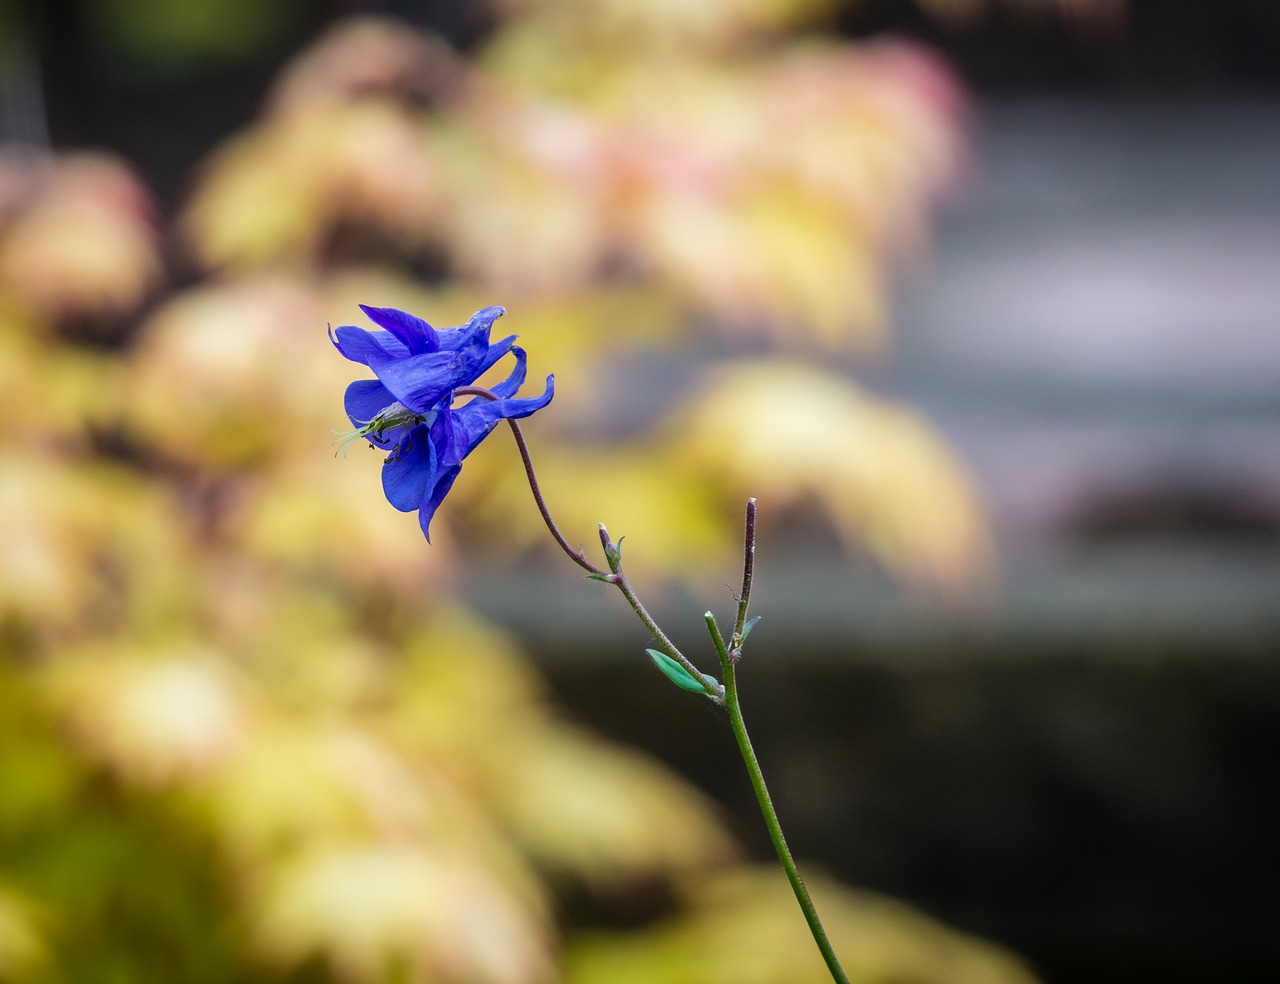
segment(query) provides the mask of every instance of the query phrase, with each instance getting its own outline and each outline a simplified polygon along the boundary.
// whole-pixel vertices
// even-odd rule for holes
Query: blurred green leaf
[[[707,674],[702,674],[703,680],[695,679],[679,662],[666,654],[652,649],[645,650],[657,668],[678,687],[691,692],[713,694],[718,686],[716,678]]]
[[[299,0],[221,0],[211,3],[206,0],[97,0],[83,8],[91,19],[91,36],[110,59],[110,67],[122,75],[158,77],[189,74],[205,65],[235,63],[274,50],[301,23],[307,7]]]

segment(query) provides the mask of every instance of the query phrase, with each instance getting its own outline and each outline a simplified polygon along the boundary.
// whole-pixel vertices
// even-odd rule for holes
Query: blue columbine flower
[[[335,346],[345,358],[371,367],[377,379],[352,381],[345,392],[345,410],[356,429],[344,436],[344,445],[360,439],[388,452],[382,474],[384,493],[391,504],[401,511],[418,510],[420,525],[429,542],[429,523],[460,471],[462,462],[502,419],[526,417],[550,403],[554,390],[553,376],[548,376],[542,396],[514,398],[526,376],[526,352],[514,344],[514,335],[493,344],[488,340],[493,324],[506,310],[498,305],[478,310],[464,326],[437,330],[423,320],[397,309],[360,306],[382,332],[343,325],[329,334]],[[452,405],[454,390],[471,384],[509,352],[517,361],[510,375],[489,390],[499,399],[477,397],[458,407]]]

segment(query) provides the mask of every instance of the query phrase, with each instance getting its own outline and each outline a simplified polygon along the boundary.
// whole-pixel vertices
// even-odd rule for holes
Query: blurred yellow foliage
[[[669,46],[695,50],[702,46],[724,46],[744,43],[750,35],[781,29],[811,20],[833,8],[832,0],[709,0],[694,5],[674,0],[496,0],[504,7],[518,14],[540,32],[555,38],[558,27],[593,45],[613,51],[623,46],[645,49]]]
[[[721,863],[733,852],[709,802],[644,757],[601,745],[598,739],[560,721],[541,697],[541,686],[506,640],[472,620],[439,612],[410,646],[404,699],[398,700],[388,719],[401,742],[438,761],[446,762],[459,783],[484,801],[511,836],[541,864],[602,888],[621,889],[631,880],[656,875],[668,876]]]
[[[765,57],[697,44],[700,35],[751,22],[777,28],[800,13],[795,4],[726,2],[704,8],[687,24],[675,8],[629,4],[528,6],[494,38],[473,69],[391,22],[362,21],[334,32],[280,84],[270,115],[215,157],[186,215],[184,228],[199,258],[213,268],[315,263],[373,235],[415,255],[440,251],[458,274],[512,300],[574,290],[621,270],[649,274],[696,311],[706,311],[726,328],[816,339],[827,347],[879,344],[884,330],[881,284],[886,247],[917,246],[926,208],[956,170],[959,98],[950,78],[927,52],[896,41],[859,48],[791,44]],[[645,24],[671,30],[652,39]]]
[[[643,581],[673,573],[700,585],[710,576],[720,576],[739,551],[736,514],[725,509],[713,483],[696,481],[666,447],[659,450],[652,444],[636,441],[622,447],[583,446],[537,452],[539,477],[544,493],[554,505],[556,519],[575,544],[582,540],[590,547],[599,524],[606,520],[614,536],[627,536],[627,569]],[[474,508],[476,525],[491,529],[506,529],[509,548],[541,547],[550,558],[559,552],[544,530],[528,521],[528,485],[522,473],[511,470],[502,450],[477,452],[477,470],[484,468],[487,474],[471,476],[484,484]],[[669,457],[673,460],[657,468],[654,461]]]
[[[0,882],[0,980],[20,983],[36,979],[48,962],[48,954],[30,900]]]
[[[521,741],[510,743],[494,761],[489,779],[496,810],[537,859],[557,869],[570,871],[589,883],[615,889],[632,879],[640,880],[654,871],[673,872],[717,866],[733,854],[730,844],[706,801],[692,790],[673,782],[669,773],[645,757],[602,748],[589,735],[563,725],[545,723],[540,727],[526,727]],[[547,812],[546,802],[557,803],[558,813]]]
[[[273,873],[264,888],[255,922],[256,943],[270,959],[292,967],[316,951],[326,953],[339,980],[368,981],[393,979],[463,981],[479,984],[537,984],[554,979],[546,927],[532,918],[528,906],[502,893],[485,870],[453,855],[425,851],[410,844],[328,846],[302,856]]]
[[[17,149],[0,154],[0,297],[10,297],[43,319],[112,319],[133,314],[164,279],[151,195],[125,163],[105,154],[81,153],[52,159]]]
[[[368,509],[370,493],[378,494],[381,457],[361,445],[353,449],[349,460],[335,468],[333,447],[319,442],[306,453],[284,456],[269,465],[236,501],[227,520],[227,536],[245,553],[260,562],[299,574],[323,572],[332,581],[359,591],[370,591],[406,597],[443,590],[449,579],[449,565],[455,561],[448,534],[439,535],[429,551],[406,528],[405,517],[390,509]]]
[[[242,270],[306,267],[318,262],[334,239],[347,230],[374,230],[405,250],[421,250],[433,243],[441,206],[438,168],[425,120],[392,104],[363,103],[327,105],[270,119],[234,141],[214,157],[184,223],[201,261],[211,268]]]
[[[723,366],[708,382],[692,408],[671,422],[672,444],[708,482],[722,482],[740,497],[752,494],[784,508],[806,500],[818,502],[847,542],[868,548],[889,570],[924,586],[955,590],[983,576],[993,555],[982,512],[962,466],[923,419],[912,411],[868,395],[846,381],[816,368],[767,361]]]
[[[93,632],[137,618],[160,618],[189,584],[180,575],[191,559],[182,518],[163,489],[116,465],[99,461],[64,461],[37,450],[0,452],[0,620],[50,641],[67,632]]]
[[[102,352],[65,346],[39,336],[39,321],[0,313],[0,436],[7,445],[42,446],[46,454],[52,447],[82,449],[93,431],[108,428],[119,413],[124,378],[119,361]]]
[[[167,785],[185,778],[202,776],[227,761],[251,733],[244,685],[236,679],[228,662],[205,644],[187,639],[149,652],[135,652],[133,646],[62,655],[49,669],[47,682],[53,702],[62,709],[71,734],[85,757],[118,772],[125,782],[142,786]]]
[[[781,872],[773,869],[742,869],[689,887],[680,919],[636,934],[586,936],[567,954],[566,984],[640,984],[660,980],[667,984],[821,984],[831,978],[801,918],[786,910],[794,905]],[[989,943],[951,930],[896,900],[843,888],[820,876],[805,878],[849,980],[867,984],[1035,984],[1036,978],[1016,957]]]
[[[317,402],[315,389],[307,386],[306,366],[320,366],[314,354],[319,339],[301,326],[319,321],[315,298],[299,286],[287,282],[255,281],[186,292],[167,303],[141,327],[130,363],[128,422],[147,447],[183,464],[230,468],[265,461],[293,432],[279,424],[307,418]]]

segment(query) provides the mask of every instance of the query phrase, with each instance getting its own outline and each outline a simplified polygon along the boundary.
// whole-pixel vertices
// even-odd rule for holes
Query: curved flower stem
[[[545,502],[528,447],[518,423],[513,419],[507,418],[518,448],[535,502],[545,524],[558,544],[570,559],[594,576],[618,587],[636,614],[665,652],[679,663],[697,679],[702,679],[702,675],[693,664],[675,645],[657,624],[639,599],[621,567],[620,550],[612,543],[603,523],[600,527],[601,542],[611,569],[607,571],[592,564],[581,551],[571,547],[553,519]],[[474,395],[493,400],[500,398],[482,387],[468,386],[455,389],[455,395]]]
[[[533,497],[544,522],[557,543],[570,559],[590,573],[605,578],[609,578],[609,573],[591,563],[580,549],[574,549],[562,534],[551,516],[542,493],[527,445],[520,428],[515,419],[507,418],[516,442],[527,476]],[[455,395],[474,395],[497,401],[498,396],[481,387],[469,386],[456,388]]]
[[[636,595],[622,567],[620,548],[612,542],[603,523],[599,529],[601,542],[608,562],[612,571],[611,581],[617,586],[630,605],[637,616],[666,653],[678,663],[697,680],[704,680],[704,674],[678,649],[652,617]],[[723,687],[717,686],[715,692],[708,691],[708,696],[719,702],[723,695]]]
[[[707,612],[705,616],[724,674],[724,704],[728,711],[731,726],[772,843],[816,944],[836,984],[850,984],[836,955],[788,846],[747,731],[740,704],[736,675],[736,661],[726,646],[712,613]]]

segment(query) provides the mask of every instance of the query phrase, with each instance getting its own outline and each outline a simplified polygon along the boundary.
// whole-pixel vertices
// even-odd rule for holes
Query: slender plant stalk
[[[730,655],[735,663],[739,654],[746,628],[747,617],[753,578],[756,532],[756,498],[748,498],[746,507],[744,546],[743,581],[738,601],[738,608],[732,640]]]
[[[675,645],[651,616],[634,591],[622,567],[620,546],[611,541],[607,530],[602,522],[599,528],[599,534],[606,558],[612,572],[611,576],[602,579],[617,586],[638,617],[665,652],[674,659],[696,680],[702,681],[708,695],[719,702],[723,695],[723,687],[712,680],[709,684],[704,675]]]
[[[734,735],[773,845],[817,946],[836,984],[850,983],[835,953],[788,847],[745,725],[735,673],[748,626],[747,617],[754,567],[756,499],[747,502],[743,579],[732,639],[732,647],[726,646],[713,614],[707,611],[705,618],[721,664],[724,682],[713,691],[708,683],[707,695],[726,707]],[[622,568],[620,549],[611,540],[603,524],[598,531],[609,567],[608,573],[587,560],[583,552],[570,546],[554,522],[543,498],[528,449],[520,428],[514,419],[508,418],[524,465],[532,493],[542,518],[561,549],[592,577],[617,586],[637,616],[664,650],[696,679],[703,680],[704,676],[659,627],[635,593]],[[463,387],[455,391],[459,394],[498,399],[495,395],[480,387]]]
[[[533,497],[541,516],[556,542],[570,559],[593,575],[608,578],[608,572],[592,564],[585,556],[581,549],[574,549],[562,534],[551,515],[544,499],[526,442],[519,426],[514,418],[506,418],[510,426],[522,460]],[[500,398],[483,387],[470,386],[457,388],[454,395],[474,395],[496,401]]]
[[[816,944],[836,984],[850,984],[831,944],[788,846],[747,731],[741,708],[736,677],[736,662],[725,645],[712,614],[708,611],[706,618],[721,661],[724,677],[724,703],[728,712],[731,726],[772,843]]]

